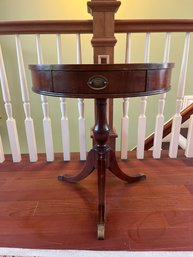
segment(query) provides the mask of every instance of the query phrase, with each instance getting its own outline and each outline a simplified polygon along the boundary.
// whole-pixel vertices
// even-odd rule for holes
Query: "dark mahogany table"
[[[105,185],[106,169],[108,169],[116,176],[122,180],[131,183],[142,180],[147,177],[143,174],[138,174],[131,176],[125,174],[119,167],[116,160],[115,153],[107,144],[110,130],[107,120],[107,98],[121,98],[143,96],[158,94],[166,92],[170,89],[171,72],[174,65],[170,63],[165,64],[104,64],[97,65],[93,64],[87,65],[30,65],[33,86],[32,90],[36,93],[50,96],[54,96],[70,98],[92,98],[96,99],[96,122],[93,129],[94,138],[96,143],[88,153],[87,160],[84,167],[80,173],[74,176],[64,175],[59,176],[58,179],[64,181],[74,183],[86,178],[96,168],[98,172],[98,218],[97,231],[98,239],[104,239],[105,229]]]

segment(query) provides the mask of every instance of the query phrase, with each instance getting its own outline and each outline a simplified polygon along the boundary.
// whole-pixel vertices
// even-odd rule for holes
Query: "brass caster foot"
[[[58,178],[59,181],[64,181],[64,175],[59,175]]]
[[[139,175],[138,173],[139,181],[144,180],[146,180],[146,175],[141,173]],[[137,176],[137,175],[136,174],[136,176]]]
[[[97,227],[97,236],[98,240],[104,240],[105,236],[105,224],[98,224]]]

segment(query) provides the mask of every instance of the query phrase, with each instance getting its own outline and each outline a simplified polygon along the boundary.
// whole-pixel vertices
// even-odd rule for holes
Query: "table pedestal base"
[[[98,220],[97,231],[98,239],[104,239],[105,229],[105,190],[106,170],[109,170],[116,176],[120,179],[125,181],[129,183],[137,182],[138,181],[143,180],[147,177],[142,174],[138,174],[131,176],[125,174],[119,167],[116,160],[115,153],[106,143],[108,139],[109,135],[109,126],[107,122],[106,111],[106,99],[96,99],[97,114],[96,123],[93,130],[94,137],[96,144],[89,152],[87,158],[86,164],[80,173],[76,175],[72,176],[66,175],[62,175],[58,176],[59,180],[68,182],[72,183],[76,183],[90,175],[96,168],[98,172]]]
[[[105,229],[105,189],[106,171],[107,169],[111,171],[116,177],[129,183],[137,182],[138,181],[143,180],[147,177],[142,174],[138,174],[131,176],[126,174],[122,172],[117,163],[114,151],[110,150],[107,145],[105,148],[101,149],[99,147],[95,146],[88,154],[87,160],[85,166],[79,174],[73,176],[71,175],[62,175],[58,176],[59,181],[64,181],[72,183],[76,183],[82,180],[88,176],[97,168],[98,174],[98,216],[97,233],[98,239],[104,239]]]

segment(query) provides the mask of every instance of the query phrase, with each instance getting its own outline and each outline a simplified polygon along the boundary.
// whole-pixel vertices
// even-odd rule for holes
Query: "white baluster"
[[[153,153],[153,158],[160,158],[161,154],[162,142],[163,135],[164,119],[164,114],[163,116],[164,110],[166,97],[166,93],[160,95],[158,103],[158,113],[156,117],[155,134],[154,138]],[[166,35],[166,40],[164,54],[163,62],[166,63],[167,63],[169,59],[170,47],[171,38],[171,34],[168,32]]]
[[[123,101],[123,116],[121,122],[121,159],[127,159],[128,145],[128,141],[129,123],[129,118],[128,114],[129,104],[129,98],[124,98]],[[131,53],[131,33],[127,33],[126,40],[126,50],[125,63],[130,63]]]
[[[177,157],[179,138],[182,118],[180,112],[182,108],[184,93],[186,80],[186,76],[188,60],[189,49],[190,41],[190,32],[186,33],[184,48],[180,74],[179,80],[177,97],[176,104],[176,112],[173,118],[171,136],[171,138],[169,150],[169,157],[171,158],[175,158]]]
[[[145,44],[144,59],[144,63],[149,63],[150,49],[150,41],[151,37],[150,39],[151,34],[150,33],[146,33],[146,40]]]
[[[0,79],[2,88],[2,92],[3,96],[5,94],[3,93],[7,91],[7,88],[5,88],[5,91],[3,89],[3,84],[2,80],[3,82],[2,75],[2,61],[3,63],[3,68],[4,66],[3,57],[1,49],[1,44],[0,47]],[[0,163],[4,162],[5,161],[5,157],[3,147],[1,136],[0,134]],[[8,94],[10,95],[9,92],[8,90]],[[5,103],[5,100],[4,101]]]
[[[57,60],[58,64],[61,64],[62,62],[62,47],[61,40],[61,36],[62,35],[58,34],[56,36],[57,52]]]
[[[44,137],[45,143],[46,153],[46,157],[47,161],[53,161],[54,159],[53,140],[52,135],[52,131],[51,120],[49,116],[49,111],[48,100],[47,96],[45,96],[41,95],[42,109],[44,117],[43,120]],[[36,36],[36,41],[37,53],[38,65],[43,64],[43,59],[40,40],[40,36],[38,33]]]
[[[130,63],[131,61],[131,33],[127,33],[126,40],[126,50],[125,63]]]
[[[86,133],[85,126],[84,109],[84,99],[80,99],[79,97],[78,102],[79,119],[79,135],[80,151],[80,160],[86,160]]]
[[[23,106],[25,114],[25,128],[27,140],[28,147],[29,153],[29,157],[31,162],[36,162],[38,158],[37,155],[37,149],[35,135],[33,119],[31,117],[30,108],[29,95],[27,82],[23,58],[21,45],[19,35],[16,35],[16,46],[18,65],[20,81],[21,92],[22,96]]]
[[[193,116],[192,114],[189,121],[188,132],[187,139],[187,143],[185,151],[185,156],[188,158],[192,158],[193,156]]]
[[[137,158],[139,159],[143,159],[144,157],[144,143],[145,139],[146,125],[146,114],[145,116],[147,101],[147,97],[142,97],[140,103],[140,113],[138,121],[138,135],[137,152]]]
[[[128,145],[128,138],[129,122],[128,110],[129,108],[129,98],[124,98],[123,101],[123,115],[121,123],[121,159],[127,159]]]
[[[0,163],[3,163],[5,160],[4,152],[3,147],[1,136],[0,134]]]
[[[140,113],[138,121],[138,133],[137,150],[137,158],[139,159],[143,159],[144,157],[144,144],[145,140],[146,124],[146,114],[147,97],[141,97],[140,108]],[[149,62],[150,44],[150,33],[146,33],[146,40],[144,58],[144,63],[148,63]]]
[[[79,33],[77,33],[76,36],[76,56],[77,64],[82,64],[82,60],[81,45],[81,38]]]
[[[19,162],[21,161],[21,157],[20,148],[16,123],[15,119],[13,118],[12,111],[12,107],[11,100],[8,83],[6,73],[5,67],[3,59],[2,50],[0,45],[0,78],[2,91],[3,99],[7,116],[6,124],[7,126],[8,134],[10,145],[12,156],[13,162]],[[2,142],[0,142],[0,148],[1,148],[0,152],[4,153],[3,152]],[[1,155],[0,160],[3,160],[2,156]]]
[[[63,157],[64,161],[69,161],[70,159],[70,151],[69,134],[69,124],[67,114],[67,102],[65,98],[60,98],[60,107],[62,116],[61,119],[61,127],[62,137],[63,153]],[[57,56],[58,64],[61,64],[62,62],[62,52],[61,35],[59,34],[57,34]]]
[[[85,125],[84,110],[84,99],[78,99],[78,103],[79,119],[79,135],[80,153],[80,160],[86,160],[86,129]],[[77,64],[81,64],[82,62],[81,47],[81,43],[80,34],[77,34],[76,37],[76,48]]]

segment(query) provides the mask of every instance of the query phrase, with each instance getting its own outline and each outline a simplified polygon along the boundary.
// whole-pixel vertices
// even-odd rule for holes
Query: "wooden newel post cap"
[[[111,12],[116,13],[116,12],[121,4],[121,2],[120,1],[112,0],[90,0],[92,1],[88,2],[87,1],[88,11],[92,16],[93,12]]]

